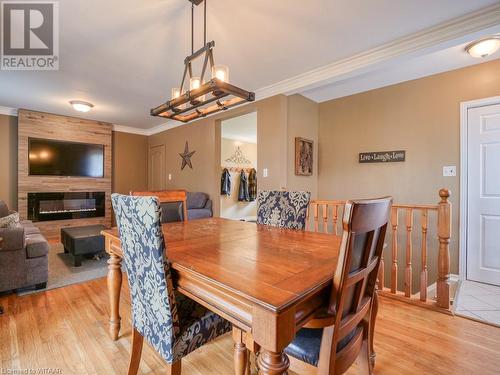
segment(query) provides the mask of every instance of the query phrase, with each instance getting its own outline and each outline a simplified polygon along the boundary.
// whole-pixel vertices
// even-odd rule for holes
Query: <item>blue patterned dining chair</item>
[[[375,287],[393,198],[388,197],[370,200],[347,201],[344,211],[342,240],[336,270],[334,274],[332,290],[324,305],[316,314],[315,318],[298,331],[294,340],[285,350],[286,354],[318,368],[318,374],[343,374],[359,356],[359,364],[364,373],[372,374],[371,360],[374,323],[375,315],[372,310],[377,308],[377,300]]]
[[[311,193],[301,191],[297,192],[291,191],[259,191],[257,201],[258,205],[257,214],[257,223],[282,228],[303,230],[305,228],[307,212]]]
[[[113,194],[112,201],[117,221],[131,296],[133,334],[132,349],[128,374],[137,374],[139,366],[144,338],[160,355],[168,364],[168,374],[181,374],[181,359],[194,350],[219,336],[231,331],[232,325],[223,318],[174,290],[168,260],[165,255],[165,244],[160,221],[160,203],[157,197],[141,197]]]

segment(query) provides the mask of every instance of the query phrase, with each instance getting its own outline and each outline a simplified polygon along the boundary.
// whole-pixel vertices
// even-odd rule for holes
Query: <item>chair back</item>
[[[169,264],[165,256],[165,245],[160,222],[160,203],[157,197],[138,197],[116,194],[112,194],[112,202],[116,217],[130,289],[132,310],[132,322],[134,327],[160,354],[169,363],[173,362],[173,347],[175,338],[179,331],[177,311]]]
[[[153,196],[157,197],[160,203],[161,211],[161,223],[184,221],[188,221],[187,212],[187,194],[185,190],[164,190],[162,191],[134,191],[130,192],[130,195],[137,196]],[[177,204],[183,205],[180,211]]]
[[[347,370],[357,357],[363,344],[369,335],[369,321],[379,266],[392,204],[392,197],[379,198],[381,199],[347,201],[344,209],[342,241],[329,304],[329,312],[335,316],[330,343],[324,342],[330,347],[321,347],[320,366],[328,365],[329,373],[342,373]],[[328,364],[321,363],[321,357],[329,358]],[[328,355],[323,356],[324,351],[329,351]]]
[[[296,192],[292,191],[259,191],[257,201],[258,205],[257,214],[257,223],[282,228],[303,230],[305,227],[307,212],[311,193],[300,191]]]

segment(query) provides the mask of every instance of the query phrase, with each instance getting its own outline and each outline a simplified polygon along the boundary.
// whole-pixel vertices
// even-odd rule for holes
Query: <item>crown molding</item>
[[[345,77],[356,72],[363,72],[375,67],[379,64],[387,61],[414,54],[447,43],[500,24],[500,3],[440,24],[422,31],[407,36],[394,41],[349,57],[262,88],[256,91],[256,98],[259,100],[279,94],[291,94],[318,87]]]
[[[1,106],[0,107],[0,115],[14,116],[17,117],[18,115],[18,109],[14,108],[7,107]]]
[[[380,46],[287,79],[262,88],[255,91],[256,101],[282,94],[289,95],[319,87],[342,79],[374,69],[382,63],[425,51],[431,52],[432,49],[455,42],[461,38],[467,37],[475,33],[500,25],[500,4],[496,4],[451,20]],[[173,121],[169,121],[163,124],[148,129],[150,136],[184,124]],[[197,119],[193,123],[202,119]]]
[[[162,124],[155,126],[151,128],[147,129],[148,133],[148,136],[154,135],[162,132],[168,130],[184,125],[185,123],[177,121],[169,120],[168,121]],[[202,118],[199,119],[190,123],[193,123],[202,119]],[[210,116],[206,116],[205,118],[209,117]]]
[[[113,126],[112,130],[116,132],[120,132],[134,134],[147,136],[150,135],[149,132],[150,129],[137,128],[128,126],[113,124]]]

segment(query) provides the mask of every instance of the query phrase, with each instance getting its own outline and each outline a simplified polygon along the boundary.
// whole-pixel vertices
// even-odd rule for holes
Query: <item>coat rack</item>
[[[244,171],[247,173],[248,173],[253,169],[257,170],[256,169],[251,167],[241,168],[243,167],[221,167],[222,170],[226,169],[230,172],[234,172],[239,173],[243,170]]]

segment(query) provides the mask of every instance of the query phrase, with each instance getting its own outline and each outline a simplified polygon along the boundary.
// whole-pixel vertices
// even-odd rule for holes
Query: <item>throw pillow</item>
[[[9,215],[2,218],[0,218],[0,228],[9,228],[16,227],[19,222],[19,213],[15,212],[14,212]]]

